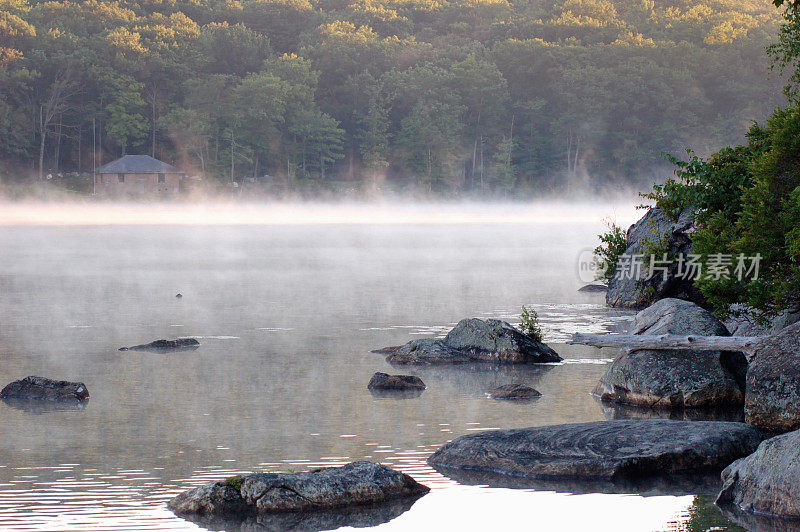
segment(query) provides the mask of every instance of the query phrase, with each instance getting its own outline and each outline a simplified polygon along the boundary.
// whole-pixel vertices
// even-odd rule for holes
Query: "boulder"
[[[10,383],[0,391],[0,398],[8,400],[71,402],[80,402],[86,400],[89,396],[88,390],[84,384],[80,382],[58,381],[36,376],[29,376],[23,379]]]
[[[238,513],[268,514],[286,512],[299,512],[357,505],[375,504],[390,500],[423,495],[428,492],[428,488],[416,482],[409,476],[382,465],[364,461],[357,461],[341,467],[323,469],[311,472],[286,474],[257,473],[212,483],[183,492],[168,502],[168,507],[178,514],[207,514],[220,515]]]
[[[474,318],[460,321],[443,340],[431,339],[414,340],[400,347],[386,348],[375,351],[381,353],[388,353],[387,362],[399,364],[455,364],[480,361],[502,363],[543,363],[558,362],[562,360],[556,352],[546,345],[522,333],[506,322],[492,319],[486,320]]]
[[[609,282],[606,297],[607,304],[613,307],[638,309],[643,308],[662,298],[671,297],[699,301],[703,300],[691,280],[678,278],[678,263],[671,264],[666,281],[660,273],[649,279],[641,279],[631,275],[631,270],[624,272],[624,261],[621,261]],[[627,235],[627,248],[624,255],[630,257],[641,254],[648,255],[653,252],[654,248],[671,256],[688,255],[694,250],[691,236],[695,230],[694,215],[689,211],[682,212],[676,222],[667,216],[662,210],[656,207],[651,209],[635,224],[629,228]]]
[[[745,421],[768,432],[786,432],[800,428],[800,323],[796,323],[767,338],[754,353],[746,376]]]
[[[787,327],[800,321],[800,309],[787,309],[780,312],[775,316],[765,316],[751,308],[740,304],[735,304],[730,307],[731,314],[725,323],[726,327],[733,336],[764,336],[774,334]]]
[[[655,408],[723,408],[740,407],[744,401],[744,377],[747,370],[747,362],[744,354],[714,351],[658,350],[623,350],[601,378],[593,392],[603,400]],[[714,315],[691,302],[671,298],[661,300],[636,315],[629,334],[642,334],[657,335],[661,334],[719,336],[730,336],[725,327]]]
[[[190,349],[196,349],[200,344],[195,338],[179,338],[181,339],[171,340],[160,339],[147,344],[143,344],[129,347],[123,347],[118,350],[122,351],[132,350],[153,351],[164,351]]]
[[[722,473],[723,486],[717,500],[718,505],[733,505],[746,512],[772,515],[796,519],[800,518],[800,430],[769,439],[760,444],[754,453],[731,464]]]
[[[427,387],[420,378],[415,376],[401,375],[390,375],[385,373],[377,372],[372,377],[368,385],[368,389],[389,390],[422,390]]]
[[[541,396],[541,393],[531,387],[518,384],[508,384],[496,388],[489,394],[491,398],[495,399],[512,400],[526,400],[536,398]]]
[[[428,458],[428,463],[435,467],[483,471],[520,477],[546,479],[578,479],[611,480],[628,477],[660,476],[678,473],[721,470],[735,460],[753,452],[762,440],[761,432],[747,424],[726,422],[658,420],[617,420],[506,430],[481,432],[460,437],[443,446]]]

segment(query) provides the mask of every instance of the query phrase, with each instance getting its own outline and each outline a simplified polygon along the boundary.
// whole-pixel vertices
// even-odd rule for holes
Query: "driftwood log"
[[[767,336],[745,337],[734,337],[687,335],[673,335],[669,334],[657,335],[600,334],[588,334],[576,333],[567,344],[587,345],[597,347],[613,347],[631,350],[651,349],[658,350],[692,350],[699,351],[710,350],[743,352],[750,358],[764,341],[768,338]]]

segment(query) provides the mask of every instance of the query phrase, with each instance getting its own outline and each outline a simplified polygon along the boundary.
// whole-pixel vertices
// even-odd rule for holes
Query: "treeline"
[[[443,194],[505,195],[535,193],[560,187],[573,177],[591,176],[594,183],[634,184],[651,181],[654,169],[667,167],[660,152],[678,152],[689,145],[702,154],[739,140],[749,121],[767,116],[779,101],[781,80],[769,71],[764,47],[776,39],[780,15],[768,0],[651,1],[647,0],[190,0],[48,1],[0,0],[0,158],[9,174],[38,176],[65,171],[88,171],[125,153],[146,153],[225,183],[268,174],[289,191],[375,186]]]

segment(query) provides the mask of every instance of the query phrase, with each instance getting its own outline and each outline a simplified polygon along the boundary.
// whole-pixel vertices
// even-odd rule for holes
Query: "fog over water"
[[[2,384],[31,374],[85,382],[92,396],[83,410],[32,411],[0,402],[0,529],[106,530],[198,528],[168,511],[164,503],[180,490],[239,472],[303,470],[361,459],[375,460],[403,470],[434,489],[405,512],[338,519],[335,526],[372,524],[387,530],[514,529],[527,522],[546,529],[681,530],[697,525],[727,526],[731,523],[708,502],[715,486],[626,488],[613,493],[572,494],[576,488],[513,485],[510,481],[445,477],[424,464],[427,456],[451,438],[478,430],[600,420],[627,415],[599,404],[589,393],[615,352],[563,344],[571,333],[619,330],[629,322],[632,313],[606,309],[602,295],[578,293],[577,263],[580,252],[593,247],[609,216],[625,227],[639,216],[630,202],[615,204],[426,204],[420,205],[246,204],[124,204],[10,204],[0,207],[0,347]],[[565,359],[564,363],[532,367],[491,366],[394,368],[370,349],[443,334],[463,317],[497,317],[517,324],[522,304],[538,310],[546,339]],[[418,397],[397,398],[370,394],[365,385],[375,371],[418,374],[429,387]],[[175,353],[121,352],[116,349],[157,339],[192,336],[202,342],[198,350]],[[493,387],[514,382],[535,386],[544,396],[534,402],[510,404],[486,397]],[[253,525],[228,522],[214,526],[231,529]]]

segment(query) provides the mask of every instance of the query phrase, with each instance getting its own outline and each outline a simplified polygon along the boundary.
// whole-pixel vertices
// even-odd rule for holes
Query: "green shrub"
[[[239,474],[239,475],[232,476],[225,479],[225,484],[237,490],[241,489],[244,478],[244,475]]]
[[[619,258],[627,250],[627,241],[626,232],[621,228],[612,222],[608,222],[608,232],[598,235],[600,241],[600,245],[594,249],[595,261],[599,270],[598,280],[609,281],[614,274]]]
[[[519,328],[522,332],[536,341],[541,343],[543,341],[542,330],[539,324],[538,315],[534,309],[524,306],[523,305],[521,315],[521,323],[519,324]]]

